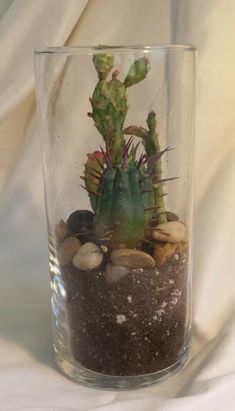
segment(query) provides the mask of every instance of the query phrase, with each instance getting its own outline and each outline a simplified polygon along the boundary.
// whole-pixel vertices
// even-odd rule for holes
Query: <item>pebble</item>
[[[129,268],[118,265],[115,265],[111,263],[108,263],[106,267],[106,279],[108,283],[113,284],[111,283],[116,283],[122,278],[129,274],[130,270]]]
[[[77,252],[81,246],[81,244],[79,240],[75,237],[69,237],[65,239],[59,248],[57,254],[58,259],[61,266],[64,266],[70,263]]]
[[[111,259],[114,264],[123,266],[129,268],[154,268],[155,266],[155,262],[153,258],[148,254],[142,251],[133,249],[115,249],[111,254]]]
[[[177,216],[175,213],[168,211],[166,211],[166,215],[167,219],[168,222],[177,221],[179,220],[178,214]]]
[[[168,259],[174,255],[178,246],[178,244],[165,243],[161,244],[162,243],[157,243],[154,248],[153,252],[153,256],[156,263],[156,266],[159,267],[165,263]]]
[[[56,224],[55,229],[55,233],[56,239],[59,241],[63,241],[67,236],[68,238],[69,233],[69,229],[67,224],[65,223],[63,219],[62,219]]]
[[[154,240],[168,242],[172,243],[176,243],[186,241],[186,228],[184,224],[178,221],[170,222],[158,225],[152,232],[152,236]]]
[[[103,260],[103,254],[100,249],[96,244],[90,242],[86,242],[88,243],[83,244],[73,258],[73,265],[77,268],[86,271],[88,271],[96,268],[99,267]]]

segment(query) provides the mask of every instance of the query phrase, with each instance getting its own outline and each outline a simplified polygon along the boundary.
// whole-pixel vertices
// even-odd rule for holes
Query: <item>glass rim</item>
[[[90,54],[97,53],[118,52],[120,53],[133,52],[137,51],[146,53],[151,52],[194,52],[197,50],[195,46],[191,44],[152,44],[150,45],[107,45],[91,46],[87,45],[75,46],[53,46],[37,47],[33,50],[35,55],[42,54],[74,54],[72,55],[81,54]]]

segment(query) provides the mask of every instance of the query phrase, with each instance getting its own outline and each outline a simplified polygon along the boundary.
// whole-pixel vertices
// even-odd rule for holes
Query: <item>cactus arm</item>
[[[139,175],[136,169],[131,167],[129,170],[129,181],[131,193],[132,205],[132,212],[131,243],[127,246],[136,246],[138,242],[144,235],[145,221],[144,200],[143,196],[139,182]],[[129,235],[130,237],[130,232]]]
[[[125,87],[129,87],[145,79],[150,68],[150,64],[147,58],[146,57],[142,57],[142,58],[135,60],[133,64],[131,66],[124,81],[124,83]]]
[[[155,163],[154,191],[155,204],[158,209],[158,215],[157,220],[158,224],[161,224],[167,222],[165,206],[164,195],[164,191],[162,179],[162,170],[161,157]],[[154,111],[151,111],[148,116],[147,121],[148,128],[149,130],[147,138],[144,140],[144,144],[147,156],[151,156],[160,153],[160,146],[157,132],[156,131],[157,122],[156,121],[156,115]]]
[[[108,82],[105,80],[100,80],[97,84],[91,100],[92,109],[93,109],[92,113],[88,113],[93,119],[96,127],[105,140],[108,150],[114,164],[120,164],[124,143],[124,137],[122,131],[123,126],[127,111],[127,106],[126,89],[122,82],[114,78]]]
[[[102,80],[106,79],[108,75],[113,67],[113,63],[114,59],[113,55],[109,54],[94,54],[93,57],[93,62],[98,75],[99,79]]]
[[[153,177],[144,175],[141,172],[140,177],[140,186],[143,199],[143,203],[145,211],[145,227],[149,226],[151,222],[153,214],[153,210],[150,209],[155,205],[154,194],[152,186],[152,178]]]

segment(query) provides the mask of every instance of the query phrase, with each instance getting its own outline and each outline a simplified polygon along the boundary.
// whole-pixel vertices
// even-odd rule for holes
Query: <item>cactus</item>
[[[126,135],[134,135],[141,138],[143,145],[145,149],[148,161],[149,169],[154,170],[154,175],[152,180],[153,184],[154,196],[156,208],[154,222],[158,224],[166,223],[167,221],[165,206],[164,195],[164,182],[171,180],[175,178],[162,179],[162,171],[161,158],[164,153],[170,150],[169,146],[165,150],[161,151],[157,132],[156,131],[157,122],[156,119],[156,113],[152,110],[148,115],[146,122],[148,127],[148,130],[142,127],[130,126],[124,129],[123,132]]]
[[[144,230],[151,220],[154,207],[154,193],[152,187],[152,176],[148,174],[144,156],[137,160],[136,157],[136,147],[128,153],[128,149],[130,145],[130,140],[124,147],[122,164],[118,166],[113,166],[111,157],[106,153],[104,153],[106,164],[97,187],[96,198],[94,205],[96,232],[98,238],[111,242],[114,246],[123,245],[130,247],[134,247],[140,242],[144,235]]]
[[[122,131],[128,107],[127,106],[127,87],[137,83],[145,78],[149,69],[149,63],[145,57],[137,60],[132,64],[124,82],[117,79],[119,73],[116,71],[113,72],[111,80],[107,82],[107,77],[113,66],[113,60],[111,55],[98,54],[93,56],[93,61],[98,74],[99,79],[91,99],[92,112],[87,114],[93,118],[95,126],[103,137],[114,165],[120,164],[122,160],[122,155],[125,139]]]
[[[123,128],[128,108],[127,103],[127,88],[145,79],[150,67],[148,60],[144,57],[137,60],[132,64],[123,82],[117,79],[119,72],[113,71],[110,81],[107,79],[113,67],[113,56],[108,54],[95,54],[92,59],[99,78],[91,99],[92,112],[87,114],[94,119],[95,126],[103,137],[105,144],[105,148],[88,155],[88,160],[85,166],[85,185],[90,197],[91,205],[95,215],[95,224],[96,236],[101,241],[109,243],[113,246],[136,247],[144,240],[145,232],[151,225],[154,217],[159,223],[166,222],[163,186],[161,162],[161,157],[168,149],[161,151],[156,130],[156,115],[153,111],[149,113],[147,120],[148,130],[142,127],[132,126]],[[138,156],[137,151],[139,144],[135,144],[132,136],[126,143],[125,134],[134,135],[142,139],[144,153]]]

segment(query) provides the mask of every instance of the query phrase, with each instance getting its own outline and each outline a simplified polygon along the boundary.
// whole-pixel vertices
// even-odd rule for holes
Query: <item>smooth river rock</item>
[[[65,239],[59,248],[57,254],[58,259],[61,266],[64,266],[70,263],[77,252],[81,246],[81,244],[79,240],[77,238],[73,237],[69,237]]]
[[[154,268],[155,266],[155,262],[153,258],[148,254],[142,251],[137,250],[133,249],[115,249],[111,254],[111,259],[113,263],[113,264],[129,268]]]
[[[99,267],[101,264],[103,260],[103,254],[100,248],[95,244],[90,242],[86,242],[88,243],[83,244],[75,255],[73,259],[73,265],[77,268],[86,271],[92,270]]]
[[[187,234],[186,232],[186,228],[184,224],[178,221],[170,222],[169,222],[156,226],[152,231],[152,236],[154,240],[172,243],[184,242],[186,239]]]

